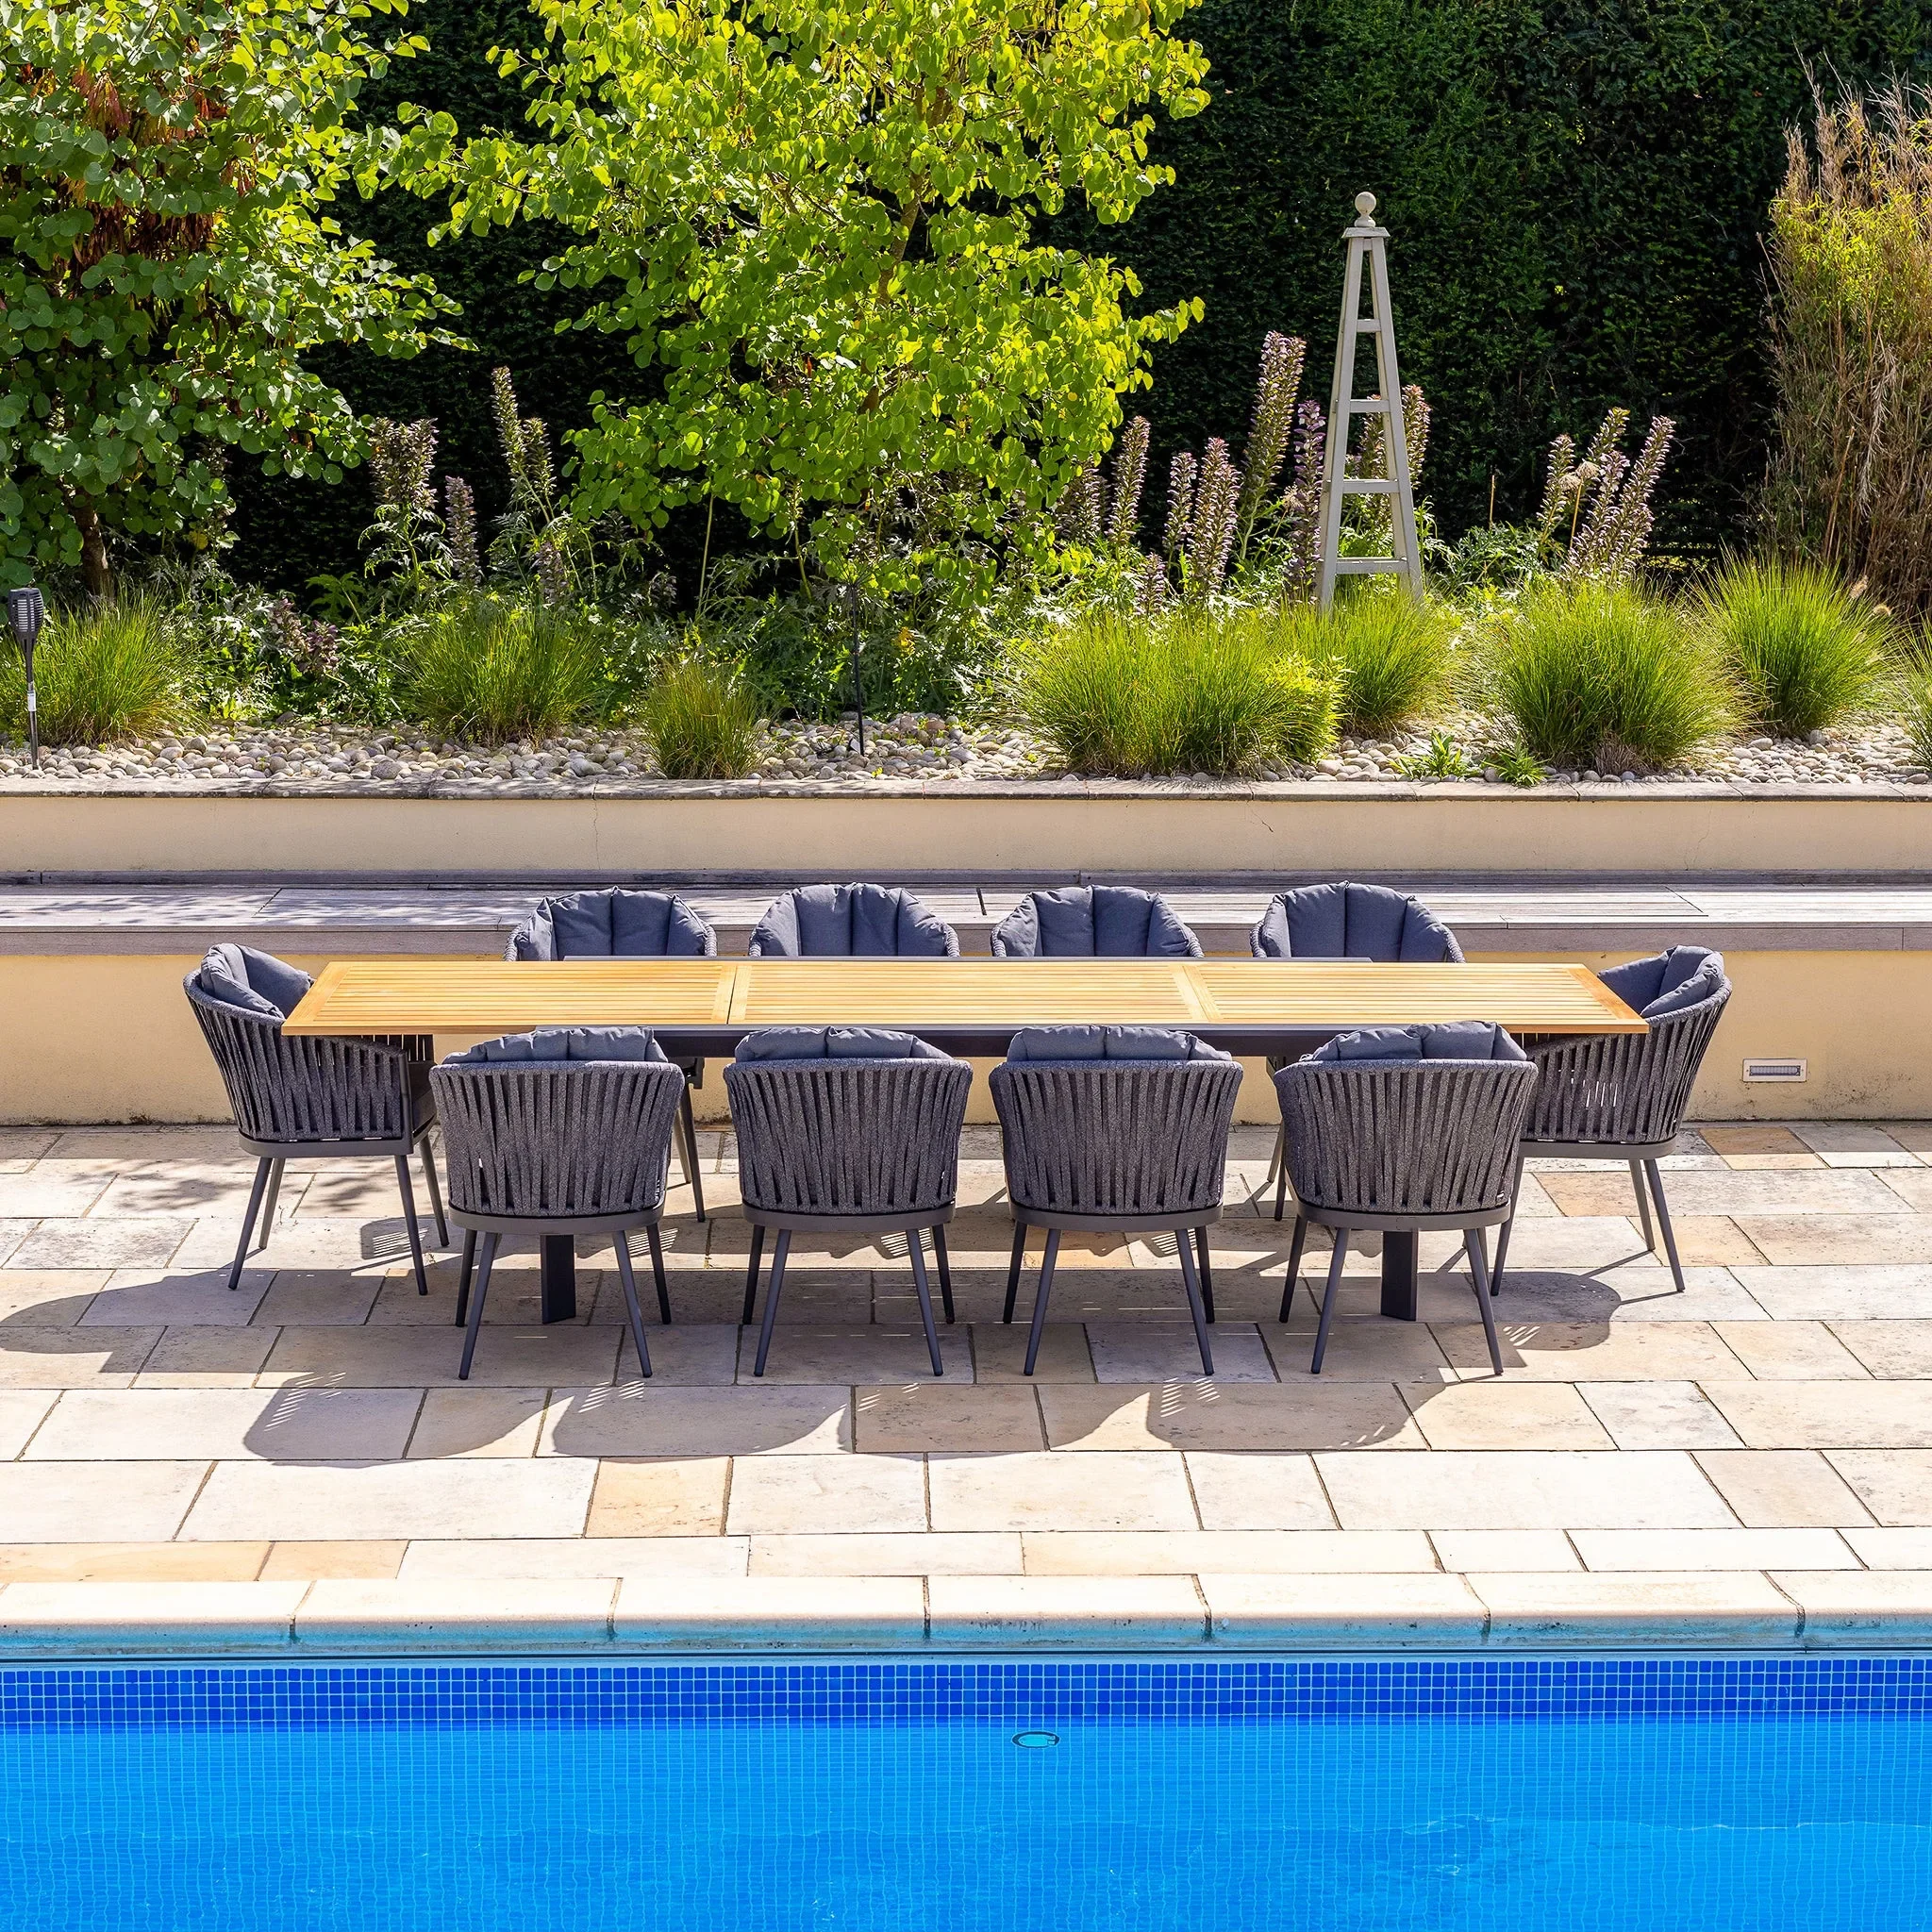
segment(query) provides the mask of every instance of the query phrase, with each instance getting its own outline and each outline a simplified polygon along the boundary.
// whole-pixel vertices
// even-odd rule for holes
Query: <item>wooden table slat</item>
[[[526,963],[477,960],[382,960],[331,962],[285,1025],[291,1034],[339,1035],[412,1032],[479,1036],[549,1025],[642,1024],[675,1030],[717,1032],[776,1024],[891,1024],[942,1032],[1003,1034],[1023,1025],[1062,1023],[1169,1024],[1241,1034],[1336,1032],[1357,1026],[1491,1019],[1518,1033],[1641,1033],[1644,1024],[1584,967],[1537,964],[1372,965],[1355,961],[1158,960],[624,959]]]

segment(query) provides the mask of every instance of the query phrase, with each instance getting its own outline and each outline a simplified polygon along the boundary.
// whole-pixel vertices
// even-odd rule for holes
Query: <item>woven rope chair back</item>
[[[1053,1212],[1125,1218],[1194,1213],[1220,1206],[1229,1128],[1241,1075],[1240,1066],[1228,1061],[1106,1063],[1007,1062],[993,1069],[989,1080],[1003,1132],[1008,1191],[1015,1206]]]
[[[432,1068],[430,1077],[442,1130],[451,1206],[460,1211],[537,1222],[648,1212],[662,1206],[672,1130],[684,1085],[683,1073],[668,1062],[515,1062]]]
[[[408,1058],[418,1043],[412,1037],[375,1040],[285,1035],[280,1019],[243,1012],[204,993],[190,975],[183,986],[225,1083],[240,1132],[249,1140],[289,1144],[340,1141],[403,1139],[408,1133]]]
[[[1290,1174],[1298,1199],[1310,1208],[1389,1216],[1430,1216],[1485,1212],[1507,1206],[1523,1124],[1537,1081],[1536,1068],[1527,1062],[1424,1060],[1401,1062],[1297,1062],[1274,1076],[1286,1130]]]
[[[1727,979],[1710,996],[1680,1011],[1657,1017],[1646,1034],[1595,1036],[1539,1043],[1530,1049],[1541,1075],[1524,1133],[1532,1141],[1642,1145],[1667,1141],[1678,1132],[1703,1059],[1732,991]]]
[[[737,1138],[741,1191],[747,1208],[798,1214],[861,1217],[916,1213],[949,1207],[955,1200],[959,1136],[972,1078],[970,1066],[956,1060],[852,1060],[731,1061],[724,1073]]]

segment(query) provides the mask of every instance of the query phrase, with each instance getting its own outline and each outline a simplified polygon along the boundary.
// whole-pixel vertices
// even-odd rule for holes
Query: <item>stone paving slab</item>
[[[458,1382],[453,1256],[435,1257],[430,1297],[417,1296],[388,1191],[347,1165],[291,1174],[268,1240],[231,1292],[225,1282],[246,1163],[216,1129],[10,1130],[0,1141],[0,1652],[16,1656],[730,1648],[1176,1649],[1625,1643],[1857,1645],[1924,1642],[1932,1620],[1932,1128],[1907,1124],[1716,1124],[1685,1137],[1667,1174],[1690,1265],[1685,1295],[1644,1242],[1617,1174],[1540,1163],[1499,1303],[1505,1373],[1491,1373],[1468,1278],[1448,1241],[1425,1242],[1420,1323],[1381,1318],[1376,1256],[1351,1255],[1324,1374],[1309,1374],[1319,1259],[1277,1322],[1289,1226],[1253,1207],[1272,1137],[1237,1131],[1229,1215],[1216,1231],[1216,1374],[1203,1375],[1166,1237],[1071,1244],[1035,1377],[1022,1374],[1025,1326],[1001,1322],[1008,1244],[995,1137],[969,1134],[954,1256],[958,1313],[934,1377],[917,1324],[903,1241],[849,1240],[799,1253],[763,1378],[738,1319],[746,1242],[726,1135],[701,1137],[715,1213],[666,1221],[675,1325],[648,1324],[653,1375],[640,1375],[604,1245],[583,1257],[577,1320],[542,1327],[529,1255],[501,1271],[471,1380]]]

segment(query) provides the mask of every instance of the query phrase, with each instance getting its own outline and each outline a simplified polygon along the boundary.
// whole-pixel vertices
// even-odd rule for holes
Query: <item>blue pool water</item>
[[[1186,1664],[966,1662],[51,1669],[0,1672],[0,1925],[47,1932],[270,1932],[665,1928],[971,1932],[1292,1928],[1294,1932],[1660,1932],[1660,1928],[1886,1932],[1932,1924],[1932,1660],[1921,1658],[1624,1658]]]

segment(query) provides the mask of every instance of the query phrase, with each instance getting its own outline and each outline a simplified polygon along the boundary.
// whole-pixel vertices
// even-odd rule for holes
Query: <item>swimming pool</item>
[[[34,1668],[0,1673],[0,1923],[43,1932],[366,1932],[625,1927],[950,1932],[1289,1928],[1301,1932],[1514,1932],[1602,1927],[1889,1932],[1932,1920],[1932,1660],[1917,1657],[1599,1657],[1265,1661],[986,1661]]]

